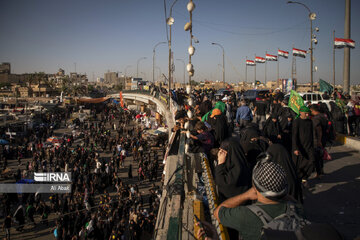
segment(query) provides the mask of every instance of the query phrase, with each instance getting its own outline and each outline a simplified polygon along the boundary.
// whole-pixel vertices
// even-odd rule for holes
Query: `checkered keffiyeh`
[[[253,170],[253,181],[256,188],[264,197],[268,197],[279,198],[284,197],[287,193],[287,181],[286,174],[282,167],[278,164],[270,161],[259,161],[255,166]]]

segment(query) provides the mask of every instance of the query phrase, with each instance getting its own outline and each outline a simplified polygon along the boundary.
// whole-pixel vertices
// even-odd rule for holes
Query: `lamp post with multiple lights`
[[[155,82],[154,78],[155,80],[154,74],[155,76],[154,72],[155,66],[155,51],[157,46],[161,44],[166,44],[166,42],[160,42],[156,44],[153,49],[153,64],[152,79],[154,84]]]
[[[139,75],[139,64],[141,60],[143,60],[147,59],[147,57],[143,57],[137,60],[137,74],[136,76],[138,79]]]
[[[317,44],[317,40],[315,35],[313,33],[313,25],[312,21],[316,19],[316,14],[310,10],[310,8],[306,5],[300,2],[293,1],[289,1],[286,3],[291,4],[297,4],[301,5],[307,9],[309,13],[310,27],[310,50],[310,75],[311,93],[313,90],[313,51],[313,41],[316,45]],[[318,31],[318,28],[316,28],[316,31]]]
[[[222,49],[223,53],[223,62],[222,66],[223,76],[223,84],[225,89],[225,54],[224,47],[218,43],[214,43],[214,42],[210,44],[215,45],[216,45],[220,47]]]

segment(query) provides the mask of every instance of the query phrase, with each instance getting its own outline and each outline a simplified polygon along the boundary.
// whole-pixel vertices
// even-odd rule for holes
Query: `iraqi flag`
[[[285,58],[288,58],[289,54],[289,52],[281,50],[278,50],[278,56],[281,56]]]
[[[306,57],[306,53],[308,53],[304,50],[293,48],[293,56],[298,56],[304,58]]]
[[[252,60],[246,60],[246,65],[253,66],[255,65],[255,62]]]
[[[269,61],[277,61],[277,56],[269,54],[266,54],[266,60]]]
[[[355,41],[354,41],[351,39],[347,39],[335,38],[334,43],[334,47],[337,48],[342,48],[346,47],[355,48]]]
[[[256,56],[255,58],[255,62],[260,63],[265,63],[266,61],[266,59],[261,57]]]

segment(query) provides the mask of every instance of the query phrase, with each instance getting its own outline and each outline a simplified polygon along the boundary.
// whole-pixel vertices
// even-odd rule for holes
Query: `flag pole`
[[[256,53],[255,55],[255,59],[254,60],[255,64],[254,68],[255,66],[254,71],[254,77],[255,79],[254,84],[256,84],[256,64],[257,66],[256,61]]]
[[[335,44],[334,46],[335,40],[335,30],[333,30],[333,44],[332,42],[333,50],[333,85],[335,91]]]
[[[246,63],[245,67],[246,65],[245,70],[245,81],[247,84],[247,55],[246,57]]]
[[[277,60],[277,86],[279,89],[279,63],[280,57],[279,59],[279,55],[278,53]],[[279,53],[279,48],[278,51]]]
[[[266,88],[267,76],[267,65],[266,54],[265,56],[265,86]],[[267,55],[267,50],[266,53]]]

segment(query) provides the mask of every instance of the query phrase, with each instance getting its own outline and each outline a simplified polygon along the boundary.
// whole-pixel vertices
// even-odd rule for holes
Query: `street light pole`
[[[157,46],[161,44],[166,44],[166,42],[160,42],[156,44],[153,49],[153,69],[152,76],[153,74],[152,79],[154,84],[155,83],[154,79],[155,79],[154,75],[155,63],[155,51]]]
[[[316,16],[316,14],[312,12],[309,8],[309,7],[304,4],[300,2],[293,1],[289,1],[286,3],[291,4],[298,4],[303,6],[307,9],[309,13],[310,25],[310,59],[310,65],[311,89],[311,93],[313,90],[313,36],[312,21],[315,20]]]
[[[221,48],[223,52],[223,57],[222,55],[223,59],[223,70],[222,68],[223,72],[223,84],[225,89],[225,52],[223,46],[218,43],[212,43],[212,45],[216,45],[220,47],[221,47]]]
[[[170,14],[168,18],[166,20],[167,25],[169,25],[169,37],[168,41],[169,53],[168,72],[168,81],[169,99],[169,109],[170,107],[171,93],[171,89],[172,71],[172,52],[171,48],[172,34],[171,27],[174,22],[174,20],[172,17],[172,9],[174,6],[174,4],[179,0],[175,0],[172,4],[170,8]]]
[[[350,48],[345,46],[344,51],[344,56],[343,75],[343,84],[344,82],[343,92],[347,92],[350,96]],[[345,0],[345,15],[344,34],[344,38],[346,39],[350,39],[351,35],[351,1],[349,0]]]
[[[183,64],[183,83],[185,86],[185,63],[183,59],[176,59],[177,61],[181,61]]]
[[[143,57],[137,60],[137,79],[139,76],[139,63],[141,60],[148,59],[145,57]]]

